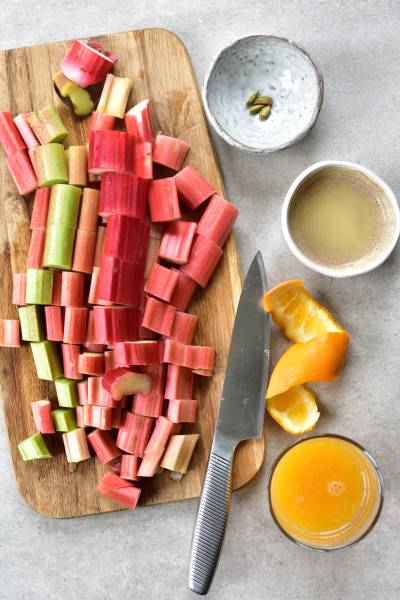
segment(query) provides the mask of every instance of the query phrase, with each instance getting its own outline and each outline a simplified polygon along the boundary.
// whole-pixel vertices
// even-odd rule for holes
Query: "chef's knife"
[[[193,535],[189,571],[189,587],[198,594],[206,594],[211,583],[222,545],[231,498],[231,475],[233,455],[237,444],[244,440],[262,436],[265,408],[265,393],[268,373],[269,357],[269,317],[263,306],[263,297],[266,292],[266,276],[262,257],[259,251],[254,258],[247,274],[239,302],[234,325],[216,428],[205,478]]]

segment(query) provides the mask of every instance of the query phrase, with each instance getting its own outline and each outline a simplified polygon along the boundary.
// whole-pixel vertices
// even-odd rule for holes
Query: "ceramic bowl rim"
[[[267,154],[284,149],[300,141],[314,126],[318,118],[322,105],[324,94],[324,83],[322,74],[315,62],[305,48],[296,42],[288,38],[260,33],[242,37],[236,39],[231,43],[221,49],[213,60],[209,68],[204,81],[202,92],[203,100],[207,117],[215,130],[226,143],[237,148],[251,153],[262,154]],[[277,146],[255,147],[242,143],[231,136],[219,123],[215,117],[209,105],[208,100],[209,82],[213,72],[217,64],[225,53],[239,43],[253,38],[263,38],[267,40],[277,40],[282,41],[295,48],[312,67],[316,76],[317,94],[317,98],[312,116],[309,122],[302,131],[289,140]]]
[[[339,160],[326,160],[315,163],[304,170],[296,177],[286,194],[282,207],[281,218],[281,223],[284,237],[287,244],[294,255],[306,266],[315,271],[328,276],[336,278],[345,278],[366,273],[375,269],[382,264],[390,255],[394,249],[398,241],[400,234],[400,211],[396,196],[393,191],[383,179],[368,168],[354,162]],[[295,193],[299,186],[310,174],[315,173],[328,167],[337,167],[360,172],[379,186],[384,192],[394,211],[396,222],[393,237],[385,250],[375,259],[359,267],[351,267],[342,271],[341,270],[319,264],[307,257],[299,248],[295,242],[290,231],[288,220],[290,207],[294,197]]]

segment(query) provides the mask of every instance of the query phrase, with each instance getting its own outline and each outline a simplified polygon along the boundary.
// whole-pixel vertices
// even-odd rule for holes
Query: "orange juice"
[[[366,534],[375,522],[381,508],[381,481],[375,462],[362,448],[346,438],[326,435],[314,437],[301,441],[287,450],[277,463],[271,475],[269,493],[272,513],[278,524],[289,537],[305,545],[321,549],[333,549],[346,546],[358,540]]]

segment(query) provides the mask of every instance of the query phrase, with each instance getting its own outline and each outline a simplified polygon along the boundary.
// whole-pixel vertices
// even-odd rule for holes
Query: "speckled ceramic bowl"
[[[322,104],[323,96],[323,79],[317,67],[305,50],[295,43],[286,39],[267,35],[252,35],[238,40],[220,52],[213,63],[204,83],[203,94],[207,116],[218,134],[229,144],[241,149],[257,153],[268,153],[288,147],[301,139],[315,124]],[[250,94],[258,88],[263,95],[269,95],[274,99],[271,115],[267,121],[261,121],[258,115],[251,115],[246,107],[246,101]]]

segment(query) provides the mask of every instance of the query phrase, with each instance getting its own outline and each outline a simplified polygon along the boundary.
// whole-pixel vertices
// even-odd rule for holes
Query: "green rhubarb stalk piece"
[[[38,378],[44,380],[53,381],[63,376],[63,370],[61,361],[57,346],[54,342],[47,340],[40,342],[31,342],[31,347]]]
[[[55,380],[55,384],[58,402],[60,407],[76,407],[78,404],[77,381],[63,377]]]
[[[35,434],[25,439],[18,444],[18,449],[24,461],[27,461],[35,459],[44,459],[51,458],[52,456],[48,449],[44,440],[41,433],[35,433]]]
[[[46,305],[52,303],[53,277],[53,273],[54,272],[42,269],[27,269],[26,284],[26,304],[35,304]]]
[[[35,147],[32,151],[32,161],[37,178],[39,187],[48,187],[57,184],[68,183],[68,174],[67,161],[64,146],[55,142]]]
[[[38,305],[22,306],[18,309],[21,326],[21,336],[23,340],[33,342],[39,342],[45,339],[45,330],[42,309]]]
[[[73,430],[77,428],[76,416],[74,408],[60,408],[52,411],[52,415],[54,423],[55,429],[58,432],[68,432]]]
[[[48,226],[57,225],[67,226],[73,228],[77,228],[78,217],[80,205],[81,193],[81,188],[77,186],[66,184],[53,185],[51,192],[47,224]]]
[[[49,105],[35,113],[31,113],[27,120],[39,141],[43,144],[63,142],[68,135],[69,132],[64,125],[58,112],[54,105]]]
[[[88,91],[82,88],[66,77],[64,75],[60,70],[55,76],[53,80],[62,97],[69,98],[76,116],[85,116],[89,114],[93,111],[94,104]]]
[[[76,232],[76,228],[59,225],[51,225],[47,227],[43,261],[43,266],[50,267],[55,269],[70,270],[72,269],[73,252]]]
[[[199,434],[182,434],[180,435],[175,435],[171,436],[161,462],[160,466],[171,471],[186,474],[188,466],[199,437]]]

